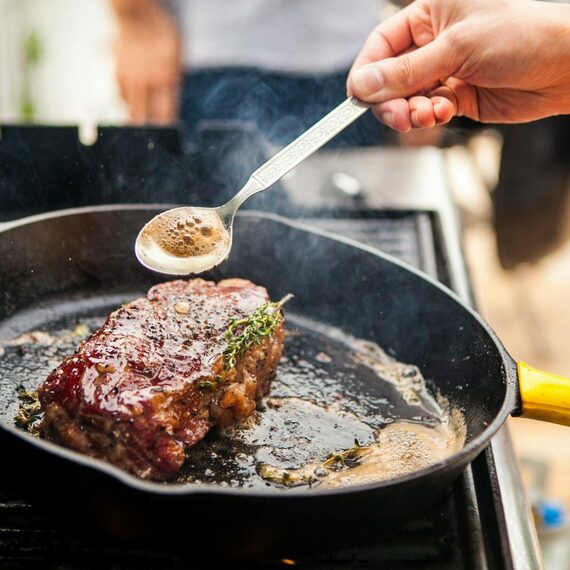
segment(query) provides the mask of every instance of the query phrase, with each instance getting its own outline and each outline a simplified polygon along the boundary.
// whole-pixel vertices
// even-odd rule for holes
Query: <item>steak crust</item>
[[[39,389],[40,402],[45,413],[41,428],[42,436],[91,456],[106,460],[142,478],[160,480],[172,479],[186,459],[186,451],[200,441],[213,425],[226,426],[251,414],[260,398],[266,394],[282,353],[284,336],[282,319],[272,335],[253,345],[239,358],[233,368],[225,372],[223,353],[228,344],[226,333],[231,318],[246,318],[268,300],[267,290],[246,280],[228,279],[216,283],[194,278],[189,281],[177,280],[152,287],[146,296],[135,300],[112,313],[102,326],[52,372]],[[218,378],[223,373],[223,382]]]

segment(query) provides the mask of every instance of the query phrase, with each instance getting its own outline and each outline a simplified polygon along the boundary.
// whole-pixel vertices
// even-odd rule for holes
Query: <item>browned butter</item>
[[[464,419],[458,410],[451,410],[448,417],[441,423],[434,426],[404,421],[396,421],[378,430],[375,441],[362,446],[356,446],[348,450],[340,450],[318,463],[308,464],[298,469],[275,468],[267,463],[260,468],[260,475],[266,480],[288,486],[311,485],[323,489],[365,484],[409,474],[443,460],[457,452],[463,447],[466,436]]]
[[[231,243],[231,238],[228,230],[215,209],[186,207],[169,210],[155,217],[141,231],[137,252],[138,257],[145,265],[168,274],[191,274],[200,273],[218,264],[227,256]]]

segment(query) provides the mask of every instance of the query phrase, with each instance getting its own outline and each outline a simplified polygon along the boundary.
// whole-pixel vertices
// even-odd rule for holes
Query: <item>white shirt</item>
[[[351,64],[368,34],[377,23],[377,0],[181,0],[177,7],[183,39],[183,58],[185,66],[191,69],[226,66],[258,67],[263,69],[280,72],[298,74],[327,73],[346,70]]]

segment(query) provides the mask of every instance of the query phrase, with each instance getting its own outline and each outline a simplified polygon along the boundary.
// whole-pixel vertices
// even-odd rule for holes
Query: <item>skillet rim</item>
[[[520,399],[516,363],[491,327],[476,311],[449,288],[417,269],[389,254],[360,242],[272,213],[256,210],[237,212],[238,218],[267,219],[303,232],[316,235],[348,245],[398,266],[434,286],[453,301],[459,304],[485,331],[497,350],[502,360],[504,377],[504,397],[499,411],[491,422],[463,448],[445,459],[408,474],[375,482],[352,486],[310,491],[304,488],[283,489],[271,487],[258,489],[228,488],[206,484],[193,486],[143,480],[103,460],[93,458],[51,442],[31,436],[20,429],[0,421],[1,430],[45,452],[76,463],[82,467],[92,469],[134,490],[151,494],[173,496],[209,495],[218,496],[286,499],[288,497],[312,500],[340,495],[358,494],[415,481],[462,463],[470,463],[480,452],[505,422],[508,416],[518,412]],[[162,210],[180,206],[175,204],[154,203],[150,204],[109,204],[56,210],[0,223],[0,235],[17,228],[52,219],[67,216],[117,211]],[[472,454],[473,458],[466,460]]]

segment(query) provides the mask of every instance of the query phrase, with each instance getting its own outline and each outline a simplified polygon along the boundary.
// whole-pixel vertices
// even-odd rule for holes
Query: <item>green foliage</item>
[[[43,45],[38,33],[34,30],[30,30],[24,40],[24,62],[26,66],[35,67],[40,63],[43,55]]]
[[[21,119],[26,122],[33,122],[36,116],[37,111],[32,92],[32,76],[41,61],[43,57],[43,45],[40,37],[35,30],[30,30],[26,35],[23,42],[23,85],[20,99],[19,108]]]

